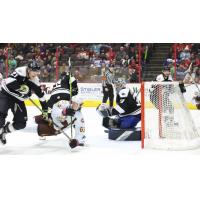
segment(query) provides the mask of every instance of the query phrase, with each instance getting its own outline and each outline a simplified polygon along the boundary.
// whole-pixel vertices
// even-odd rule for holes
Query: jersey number
[[[81,127],[80,130],[80,132],[85,132],[85,128],[83,127]]]

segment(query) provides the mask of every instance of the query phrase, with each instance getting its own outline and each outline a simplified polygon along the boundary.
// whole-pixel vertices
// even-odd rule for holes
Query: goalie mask
[[[122,89],[126,87],[126,82],[123,80],[125,79],[119,78],[118,79],[115,83],[115,85],[117,93]]]

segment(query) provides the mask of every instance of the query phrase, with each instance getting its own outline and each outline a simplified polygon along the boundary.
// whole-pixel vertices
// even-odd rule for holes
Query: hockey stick
[[[72,88],[71,75],[71,59],[70,56],[68,60],[69,70],[69,78],[70,92],[70,102],[71,104],[72,96]],[[73,138],[72,129],[72,123],[71,126],[71,138]],[[72,120],[72,115],[71,117],[71,122]]]
[[[68,136],[56,123],[52,121],[52,124],[56,126],[59,130],[61,132],[70,140],[68,141],[74,140]],[[37,107],[38,109],[39,110],[40,110],[42,114],[44,114],[43,110],[30,98],[29,99],[33,105]],[[71,124],[72,126],[72,123]]]
[[[191,78],[193,83],[191,84],[194,84],[196,87],[199,93],[200,93],[200,90],[197,84],[192,76],[190,72],[191,72],[191,68],[193,63],[192,61],[187,71],[185,72],[187,72],[186,75],[188,74]]]

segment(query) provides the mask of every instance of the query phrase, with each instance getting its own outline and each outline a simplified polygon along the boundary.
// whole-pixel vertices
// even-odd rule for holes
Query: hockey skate
[[[39,136],[39,140],[44,141],[46,140],[46,136]]]
[[[4,145],[5,145],[7,141],[6,142],[6,137],[5,137],[7,133],[10,133],[11,132],[9,128],[10,121],[9,123],[8,121],[4,127],[0,129],[0,142]]]
[[[4,146],[6,143],[6,136],[5,138],[6,133],[4,132],[4,128],[1,128],[0,131],[0,141]]]
[[[86,136],[84,134],[80,140],[79,138],[79,142],[78,146],[85,146],[85,142]]]

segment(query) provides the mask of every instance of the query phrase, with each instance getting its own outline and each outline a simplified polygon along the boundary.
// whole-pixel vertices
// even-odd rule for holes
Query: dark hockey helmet
[[[170,67],[168,66],[164,66],[163,69],[163,71],[170,71]]]
[[[36,61],[35,60],[31,60],[30,62],[29,60],[28,67],[31,71],[40,71],[40,67]]]

